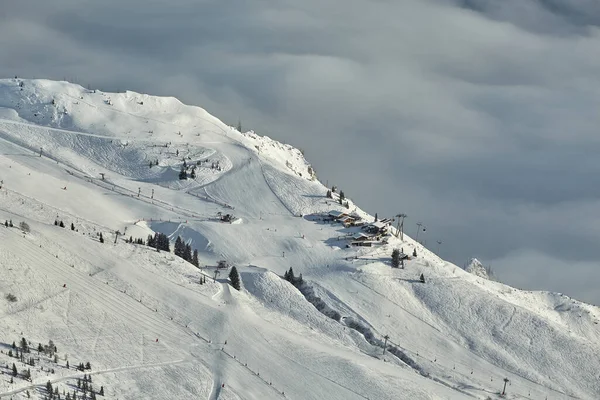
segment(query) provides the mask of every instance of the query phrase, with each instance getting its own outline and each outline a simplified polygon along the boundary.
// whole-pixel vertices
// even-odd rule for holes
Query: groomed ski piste
[[[360,230],[326,219],[330,210],[351,213],[369,223],[374,219],[349,200],[348,209],[330,198],[299,150],[251,132],[239,132],[197,107],[187,106],[175,99],[133,93],[107,93],[68,83],[43,80],[0,79],[0,221],[13,221],[14,227],[0,226],[0,399],[48,398],[48,380],[61,397],[83,395],[76,381],[90,374],[95,394],[101,386],[107,399],[544,399],[600,399],[600,309],[558,293],[522,291],[467,272],[443,260],[405,234],[402,240],[390,226],[386,242],[370,247],[348,246],[347,236]],[[145,239],[156,232],[167,234],[173,243],[178,235],[199,253],[200,269],[169,252],[126,242],[129,237]],[[320,311],[294,286],[282,278],[289,267],[321,301]],[[231,287],[225,270],[214,274],[219,259],[237,267],[243,284],[240,292]],[[8,354],[23,337],[31,344],[34,367]],[[402,268],[391,268],[390,255],[396,247],[411,257]],[[37,352],[37,346],[52,340],[56,347],[56,359]],[[196,166],[194,179],[177,179],[183,163]],[[83,372],[74,368],[82,362],[92,366]],[[230,223],[219,220],[225,214],[236,216]],[[22,221],[29,225],[28,233],[18,227]],[[31,381],[21,374],[29,367]],[[11,375],[13,362],[19,374]],[[65,229],[53,224],[63,220]]]

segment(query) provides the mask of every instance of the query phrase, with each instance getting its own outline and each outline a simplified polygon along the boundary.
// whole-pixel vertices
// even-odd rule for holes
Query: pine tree
[[[42,345],[43,344],[39,343],[38,348],[38,354],[44,350]]]
[[[339,196],[340,200],[340,204],[344,199],[345,201],[345,195],[343,191],[340,191]]]
[[[5,227],[9,227],[8,221],[6,219],[5,222]]]
[[[18,373],[15,363],[13,363],[12,366],[12,374],[15,378],[18,374]]]
[[[13,357],[13,353],[12,350],[8,350],[10,351],[8,353],[9,357]]]
[[[377,222],[378,220],[378,215],[376,212],[374,222]]]
[[[332,194],[331,190],[328,190],[326,194],[327,199],[328,198],[332,198]]]
[[[14,226],[12,220],[9,220],[9,227],[13,227]]]
[[[65,226],[62,220],[61,220],[59,224],[60,227],[62,228],[66,227]]]
[[[179,174],[179,178],[180,180],[184,180],[187,179],[187,172],[185,168],[183,166]]]
[[[104,396],[104,389],[102,385],[99,392],[99,394],[102,396]]]
[[[75,229],[74,223],[71,223],[71,230],[74,231]]]
[[[177,236],[174,247],[174,254],[179,257],[183,257],[184,249],[184,244],[180,236]]]
[[[20,345],[21,349],[25,352],[28,353],[30,351],[29,346],[27,341],[23,336],[20,343]]]
[[[239,275],[235,266],[233,266],[230,272],[229,277],[231,284],[235,289],[239,291],[241,288],[240,279]]]
[[[70,368],[68,359],[66,362],[66,368],[69,369]]]
[[[195,179],[196,178],[195,167],[192,167],[191,173],[190,176],[191,179]]]
[[[58,226],[58,220],[55,220],[54,223],[55,226]],[[7,226],[9,225],[7,224],[6,224]]]
[[[416,247],[413,251],[413,257],[417,257],[417,252]]]
[[[100,243],[104,243],[104,239],[102,233],[99,234],[99,239]]]
[[[198,251],[196,248],[193,253],[192,260],[192,264],[197,267],[199,267]]]
[[[420,281],[421,283],[425,283],[425,278],[422,272],[420,276]]]
[[[391,263],[393,268],[399,268],[400,264],[400,252],[397,248],[392,251],[392,257],[391,255],[392,260]]]
[[[189,262],[193,261],[192,260],[192,253],[190,244],[185,244],[184,250],[183,259]]]
[[[85,368],[88,370],[91,370],[91,365],[89,361],[86,364]],[[91,381],[91,375],[88,379]]]
[[[13,341],[12,346],[13,349],[16,349],[16,345],[15,341]]]

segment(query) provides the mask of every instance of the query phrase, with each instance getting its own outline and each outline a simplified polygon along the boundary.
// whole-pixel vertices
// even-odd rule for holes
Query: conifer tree
[[[413,257],[417,257],[417,252],[416,247],[413,251]]]
[[[239,291],[241,288],[240,278],[236,268],[237,267],[233,266],[230,272],[229,276],[231,283],[231,284],[235,289]]]
[[[192,260],[192,264],[197,267],[199,267],[198,251],[196,248],[193,253]]]
[[[61,220],[59,224],[60,227],[62,228],[66,227],[65,226],[62,220]]]
[[[185,261],[192,262],[192,256],[191,245],[189,244],[185,244],[183,257]]]
[[[328,190],[326,194],[327,199],[328,198],[332,198],[332,194],[331,190]]]
[[[183,257],[184,251],[184,246],[185,246],[180,236],[177,236],[174,247],[174,254],[179,257]]]
[[[420,278],[421,283],[425,283],[425,278],[423,274],[424,273],[421,273]]]
[[[102,396],[104,396],[104,389],[102,385],[100,388],[99,394]]]
[[[182,166],[181,170],[179,174],[179,179],[181,180],[183,180],[187,179],[187,173],[186,169]]]
[[[27,341],[23,336],[20,343],[20,346],[23,351],[28,353],[30,350],[29,351],[29,346]]]
[[[18,374],[18,373],[15,363],[13,363],[12,366],[12,374],[15,378]]]
[[[100,243],[104,243],[104,239],[102,233],[99,234],[99,239]]]
[[[378,220],[378,215],[376,212],[374,222],[377,222]]]
[[[9,227],[13,227],[14,226],[12,220],[9,220]]]
[[[400,252],[397,248],[392,251],[392,257],[391,255],[392,261],[391,263],[393,268],[399,268],[400,264]]]
[[[16,345],[15,341],[13,341],[12,346],[13,349],[16,349]]]
[[[55,219],[54,224],[56,226],[58,226],[58,220]],[[8,227],[8,224],[7,225]]]
[[[72,221],[71,226],[71,230],[74,231],[75,229],[74,223]]]
[[[345,195],[343,191],[340,191],[339,195],[340,201],[340,205],[344,199],[345,201]]]
[[[9,227],[8,221],[6,219],[5,222],[5,227]]]

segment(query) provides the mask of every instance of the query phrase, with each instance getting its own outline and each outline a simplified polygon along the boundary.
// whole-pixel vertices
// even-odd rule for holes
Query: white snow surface
[[[0,227],[0,284],[1,398],[45,398],[47,381],[72,394],[84,373],[92,374],[94,388],[104,387],[106,399],[500,399],[505,377],[509,380],[504,399],[600,399],[600,309],[557,293],[523,291],[486,279],[476,270],[473,275],[445,261],[404,234],[404,242],[392,235],[384,246],[348,248],[343,237],[359,230],[320,220],[320,213],[336,210],[352,211],[370,221],[374,219],[350,202],[350,210],[325,197],[326,191],[299,150],[252,132],[241,133],[197,107],[186,106],[174,98],[157,97],[131,92],[105,94],[62,81],[0,79],[0,221],[13,220],[14,228]],[[172,254],[124,241],[127,237],[144,238],[155,232],[166,233],[173,243],[178,234],[199,253],[200,269]],[[7,355],[13,341],[18,343],[25,336],[33,348],[52,340],[58,348],[58,362],[33,352],[37,365],[30,366],[32,381],[26,381],[20,373],[29,366]],[[300,291],[281,277],[291,266],[327,310],[338,312],[338,320],[322,314]],[[213,275],[218,260],[226,260],[239,270],[243,287],[238,291],[229,286],[226,271]],[[418,256],[406,262],[404,269],[391,269],[389,256],[395,247],[410,255],[416,246]],[[195,179],[178,180],[183,161],[197,166]],[[218,213],[235,215],[235,223],[220,223]],[[88,360],[93,369],[81,372],[72,367]],[[20,372],[11,384],[9,374],[13,361]],[[31,227],[27,234],[16,228],[22,220]],[[386,334],[391,348],[382,353]],[[64,221],[65,229],[54,225],[54,220]],[[422,272],[427,283],[418,281]]]

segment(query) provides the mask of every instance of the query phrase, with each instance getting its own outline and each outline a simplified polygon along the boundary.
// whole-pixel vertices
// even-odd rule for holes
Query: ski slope
[[[348,248],[343,237],[355,231],[319,219],[320,213],[346,209],[325,196],[326,191],[299,150],[253,132],[238,132],[199,108],[184,105],[177,100],[134,93],[106,93],[61,81],[0,79],[0,221],[12,220],[15,228],[0,226],[0,339],[3,345],[0,365],[16,365],[20,371],[28,367],[7,353],[13,342],[25,337],[34,345],[52,340],[58,348],[58,362],[41,356],[29,382],[18,375],[11,384],[8,369],[0,380],[0,398],[44,398],[46,382],[73,393],[84,373],[93,375],[94,387],[104,386],[106,398],[119,399],[555,399],[600,399],[600,309],[557,293],[522,291],[461,270],[404,235],[404,242],[392,235],[383,246]],[[178,235],[199,252],[200,269],[167,252],[125,242],[126,237],[144,238],[156,232],[165,233],[173,243]],[[339,313],[339,320],[324,315],[297,289],[281,277],[291,266],[329,310]],[[217,261],[226,260],[240,271],[242,291],[229,287],[225,271],[214,276]],[[395,247],[416,255],[401,269],[390,268],[390,254]],[[177,179],[184,162],[196,166],[195,179]],[[349,200],[349,210],[372,222],[372,218]],[[235,214],[235,223],[221,223],[218,215]],[[71,366],[90,361],[91,371],[77,371]],[[23,220],[31,229],[25,233],[16,226]],[[505,378],[509,379],[505,397],[500,397]],[[65,229],[54,225],[54,220],[64,221]],[[427,282],[418,281],[422,272]]]

